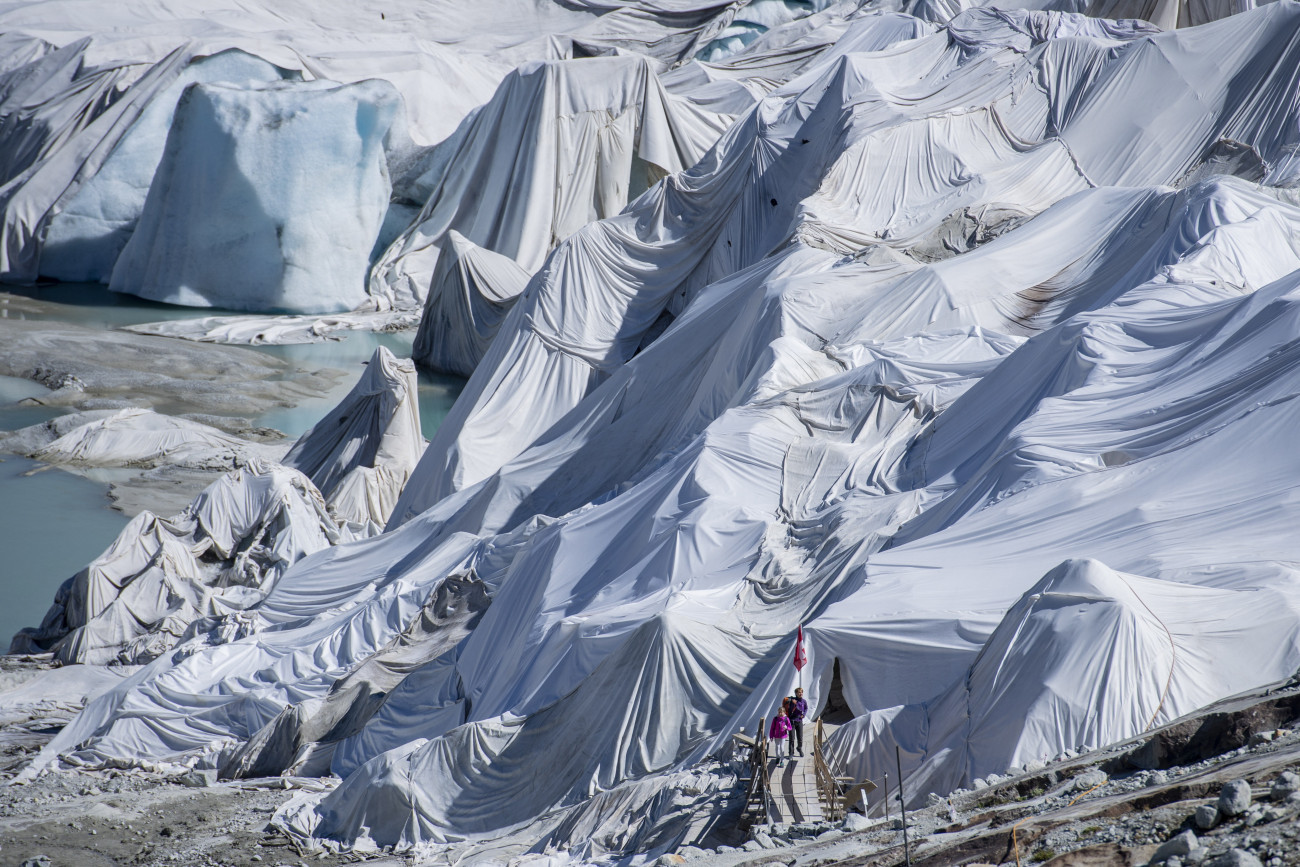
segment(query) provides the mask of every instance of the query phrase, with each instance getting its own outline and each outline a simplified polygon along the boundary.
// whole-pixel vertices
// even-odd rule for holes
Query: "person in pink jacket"
[[[783,705],[773,719],[768,733],[772,743],[772,755],[777,759],[778,764],[789,755],[787,748],[788,738],[792,725]]]

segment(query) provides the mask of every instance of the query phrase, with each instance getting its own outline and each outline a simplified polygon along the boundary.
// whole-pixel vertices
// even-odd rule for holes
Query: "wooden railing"
[[[823,748],[825,736],[822,721],[817,719],[813,741],[813,757],[819,798],[824,818],[829,821],[836,822],[841,821],[859,798],[877,788],[876,784],[870,781],[855,782],[852,778],[835,776],[825,759]]]
[[[768,743],[766,735],[765,718],[760,718],[757,734],[752,740],[742,735],[732,735],[737,742],[750,748],[749,770],[750,776],[747,788],[745,805],[742,815],[742,822],[747,816],[752,824],[766,822],[770,814],[771,788],[767,759]]]

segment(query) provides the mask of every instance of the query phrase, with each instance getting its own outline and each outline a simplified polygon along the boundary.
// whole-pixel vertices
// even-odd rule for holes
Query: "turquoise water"
[[[59,585],[104,551],[129,520],[110,508],[105,486],[53,467],[26,477],[25,473],[41,466],[28,459],[0,454],[0,551],[6,552],[0,564],[0,583],[7,603],[0,611],[0,652],[7,650],[10,637],[21,627],[40,623]],[[330,391],[292,408],[276,408],[251,419],[258,425],[276,428],[294,439],[318,422],[354,385],[377,346],[384,345],[399,357],[409,357],[414,333],[380,334],[344,331],[342,340],[295,346],[258,346],[252,348],[287,360],[304,370],[335,369],[344,373]],[[154,321],[220,315],[229,311],[175,307],[109,292],[99,284],[62,284],[37,287],[0,286],[0,290],[62,305],[46,314],[25,314],[27,318],[63,321],[89,327],[111,328]],[[17,406],[15,402],[47,391],[42,386],[23,379],[0,377],[0,430],[12,430],[48,420],[63,411],[39,406]],[[420,372],[418,393],[423,434],[429,439],[443,420],[464,384],[461,378]]]
[[[59,585],[101,554],[126,525],[129,519],[111,508],[104,486],[52,467],[26,476],[43,465],[23,457],[0,454],[0,541],[4,554],[0,575],[5,604],[0,607],[0,652],[7,651],[11,636],[24,626],[37,625],[47,611]]]
[[[13,430],[41,423],[62,413],[62,410],[40,406],[25,406],[17,403],[27,398],[38,397],[49,390],[30,380],[0,375],[0,430]]]

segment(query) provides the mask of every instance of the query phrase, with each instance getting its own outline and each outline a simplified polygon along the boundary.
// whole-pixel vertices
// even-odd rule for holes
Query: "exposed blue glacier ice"
[[[110,289],[170,303],[254,311],[321,313],[348,311],[363,304],[369,257],[387,212],[390,187],[385,148],[401,109],[401,98],[387,82],[373,81],[350,85],[316,81],[244,86],[199,83],[189,86],[180,98],[164,153],[137,227],[113,269]]]

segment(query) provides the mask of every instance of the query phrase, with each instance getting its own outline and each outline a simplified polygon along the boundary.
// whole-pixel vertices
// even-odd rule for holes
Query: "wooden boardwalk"
[[[860,797],[876,788],[875,783],[834,776],[820,752],[827,733],[838,727],[818,719],[806,735],[804,756],[795,756],[782,762],[768,756],[770,741],[760,737],[757,741],[743,734],[732,735],[738,747],[749,751],[749,773],[747,781],[742,821],[788,824],[805,822],[838,821],[857,803]],[[766,720],[760,718],[758,732],[765,732]]]
[[[814,822],[823,820],[823,810],[819,799],[813,758],[810,748],[806,757],[797,756],[786,761],[778,768],[776,759],[769,759],[768,763],[771,786],[771,822],[782,823]]]

